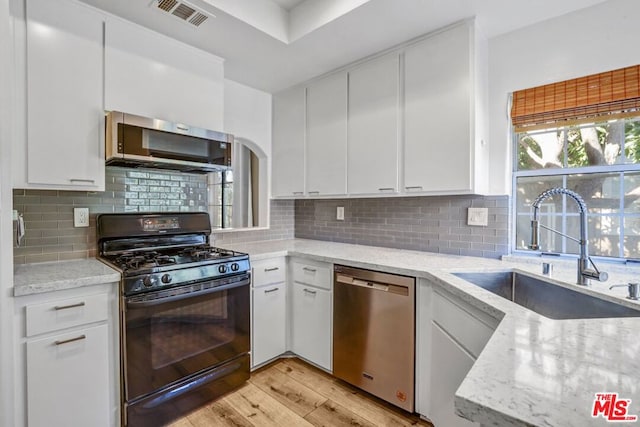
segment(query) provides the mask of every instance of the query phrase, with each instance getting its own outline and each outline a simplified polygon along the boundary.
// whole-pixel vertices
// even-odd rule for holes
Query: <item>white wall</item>
[[[271,154],[271,94],[258,90],[225,78],[224,83],[224,131],[238,137],[252,141],[262,150],[268,158]]]
[[[512,153],[507,108],[508,94],[517,90],[624,67],[640,63],[640,52],[638,48],[640,29],[636,17],[640,15],[640,2],[636,0],[610,0],[601,4],[493,38],[489,40],[490,151],[491,161],[489,190],[491,194],[509,194],[511,190]]]
[[[14,420],[13,357],[13,320],[11,292],[13,285],[12,224],[11,213],[12,209],[11,170],[11,107],[13,66],[11,62],[12,54],[9,11],[9,0],[0,0],[0,92],[2,96],[0,102],[0,326],[0,426],[15,426]]]
[[[269,183],[271,159],[272,109],[272,98],[271,94],[264,92],[230,80],[224,79],[224,131],[233,134],[236,140],[246,145],[256,154],[260,161],[259,172],[260,191],[259,226],[268,226],[270,183]]]

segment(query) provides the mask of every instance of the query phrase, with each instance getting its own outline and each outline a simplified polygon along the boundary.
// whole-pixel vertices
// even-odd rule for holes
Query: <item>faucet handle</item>
[[[582,276],[590,279],[594,279],[603,282],[608,280],[608,273],[600,271],[597,267],[593,261],[591,257],[587,256],[589,263],[593,266],[593,270],[591,269],[586,269],[582,272]]]
[[[606,272],[595,270],[589,269],[585,269],[582,273],[583,276],[589,279],[593,279],[598,281],[603,282],[608,280],[608,273]]]

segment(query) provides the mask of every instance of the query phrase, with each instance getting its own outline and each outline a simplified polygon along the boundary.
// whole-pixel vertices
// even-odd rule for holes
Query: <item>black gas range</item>
[[[136,214],[104,214],[97,217],[97,230],[100,259],[121,272],[121,317],[122,403],[123,425],[136,427],[162,425],[205,403],[241,385],[249,378],[250,316],[250,266],[248,254],[210,247],[210,221],[207,213],[168,213]]]

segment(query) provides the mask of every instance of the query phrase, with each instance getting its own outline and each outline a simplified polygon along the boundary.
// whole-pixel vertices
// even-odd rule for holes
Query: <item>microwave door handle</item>
[[[211,288],[199,291],[183,293],[183,294],[174,295],[146,301],[139,301],[131,300],[136,297],[125,298],[126,307],[132,309],[149,307],[181,300],[188,298],[200,296],[209,294],[225,290],[228,290],[249,285],[250,281],[248,279],[240,282]]]

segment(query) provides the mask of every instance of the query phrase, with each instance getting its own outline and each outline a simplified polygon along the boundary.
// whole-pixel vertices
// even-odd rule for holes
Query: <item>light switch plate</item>
[[[339,220],[344,220],[344,207],[340,206],[338,208],[337,206],[337,210],[336,219]]]
[[[468,208],[468,212],[467,225],[474,226],[488,226],[488,208]]]
[[[74,227],[88,227],[89,225],[89,209],[87,208],[74,208]]]

